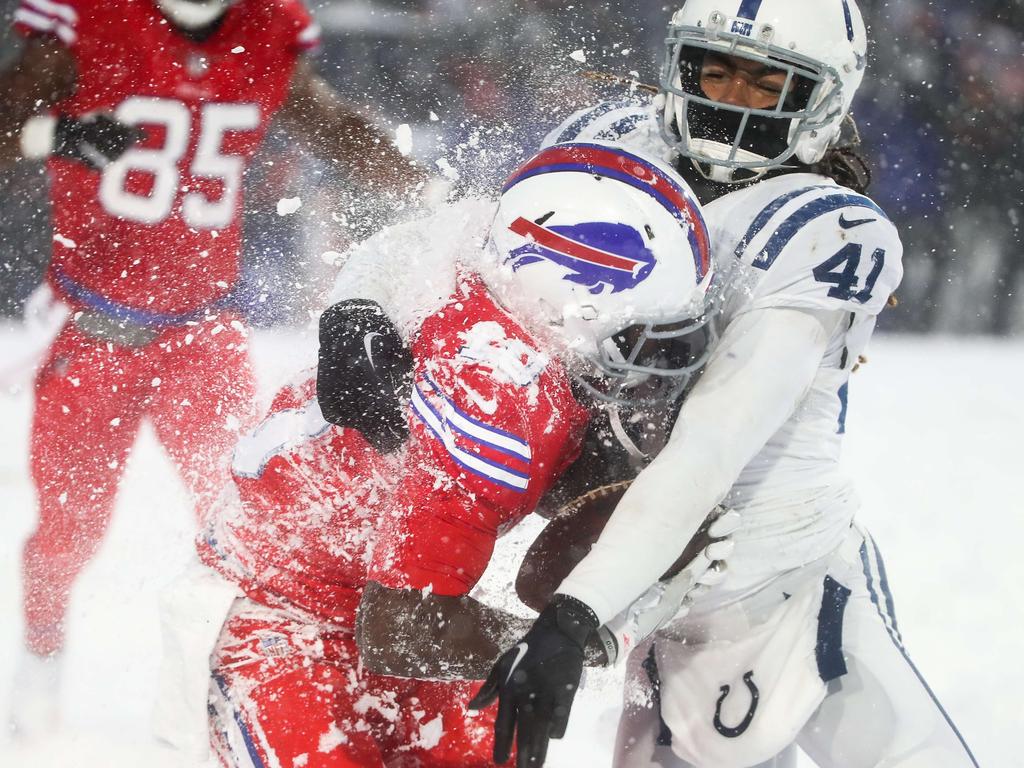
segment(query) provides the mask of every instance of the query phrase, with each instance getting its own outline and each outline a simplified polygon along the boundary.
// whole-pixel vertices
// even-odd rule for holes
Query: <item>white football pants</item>
[[[848,673],[828,683],[828,694],[797,735],[796,744],[822,768],[979,768],[977,763],[960,734],[906,653],[896,622],[893,603],[881,557],[871,537],[863,529],[853,528],[846,544],[829,557],[836,560],[828,571],[851,591],[842,620],[842,650]],[[627,662],[625,707],[618,731],[614,768],[695,768],[674,754],[670,746],[672,722],[663,722],[657,687],[671,684],[669,680],[659,680],[649,661],[649,643],[638,646]],[[796,751],[792,746],[773,759],[755,766],[702,764],[696,768],[793,768],[796,764]],[[677,641],[655,636],[659,654],[667,653],[664,644]],[[695,706],[693,717],[706,717],[705,707]]]

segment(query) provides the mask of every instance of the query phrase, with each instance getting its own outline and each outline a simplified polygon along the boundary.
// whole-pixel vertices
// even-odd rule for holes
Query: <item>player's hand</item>
[[[81,162],[93,169],[100,170],[123,155],[131,146],[145,138],[145,132],[139,127],[127,125],[104,113],[96,113],[77,117],[61,114],[55,123],[52,154]]]
[[[481,710],[498,699],[498,710],[494,728],[494,761],[500,764],[509,760],[514,737],[517,751],[516,768],[538,768],[544,764],[549,738],[561,739],[565,733],[572,704],[582,676],[585,648],[600,622],[588,606],[572,597],[557,594],[542,612],[521,641],[499,658],[479,691],[469,704],[470,709]]]
[[[317,399],[325,419],[335,425],[358,430],[369,443],[384,454],[396,449],[408,436],[404,405],[413,366],[412,356],[394,325],[377,303],[369,300],[355,299],[340,302],[327,309],[321,316],[319,330],[320,345],[317,374]]]

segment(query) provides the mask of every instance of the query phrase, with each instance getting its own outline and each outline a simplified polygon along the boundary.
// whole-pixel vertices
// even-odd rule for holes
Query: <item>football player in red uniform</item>
[[[19,60],[0,75],[0,161],[46,157],[52,185],[54,248],[46,283],[72,311],[37,375],[30,465],[39,500],[39,522],[23,553],[27,665],[58,654],[63,644],[63,623],[72,582],[97,548],[107,527],[119,482],[142,419],[147,416],[201,509],[227,479],[227,454],[248,421],[255,393],[243,318],[228,306],[239,275],[242,176],[274,115],[316,154],[346,165],[364,187],[409,196],[426,178],[379,132],[347,108],[301,56],[318,41],[317,26],[300,0],[179,0],[23,0],[15,15],[15,28],[28,38]]]
[[[619,405],[635,391],[672,398],[701,362],[688,354],[705,329],[699,321],[710,279],[707,232],[691,196],[668,170],[623,150],[594,145],[569,145],[539,154],[511,177],[498,204],[468,200],[424,220],[389,228],[353,251],[335,289],[336,303],[322,316],[318,375],[281,392],[264,422],[237,445],[232,480],[198,543],[202,559],[242,586],[212,657],[210,740],[226,766],[304,765],[308,768],[492,766],[488,731],[492,715],[467,716],[468,682],[485,674],[507,634],[523,624],[468,597],[489,562],[496,538],[531,512],[578,455],[593,409]]]

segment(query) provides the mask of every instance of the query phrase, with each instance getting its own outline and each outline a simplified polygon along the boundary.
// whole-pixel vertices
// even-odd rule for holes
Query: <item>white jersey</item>
[[[844,433],[851,371],[866,348],[877,317],[902,278],[902,247],[895,227],[875,203],[817,174],[782,175],[723,196],[703,208],[723,281],[723,329],[746,311],[782,307],[844,314],[844,319],[832,333],[812,384],[795,411],[742,471],[724,503],[744,514],[747,523],[738,542],[737,566],[742,573],[746,543],[764,546],[764,553],[783,567],[795,567],[828,553],[840,542],[858,504],[852,486],[839,467],[841,440]]]
[[[684,468],[673,454],[668,466],[651,465],[624,498],[595,548],[558,590],[581,598],[604,618],[621,609],[628,573],[645,570],[664,541],[685,528],[676,521],[705,485],[715,486],[717,468],[737,455],[723,449],[721,434],[738,424],[753,424],[759,407],[775,412],[777,429],[758,436],[723,501],[743,516],[726,582],[695,603],[685,620],[669,623],[629,659],[625,705],[613,761],[616,768],[764,764],[795,740],[822,766],[897,764],[969,768],[978,762],[905,653],[877,546],[850,521],[859,503],[839,464],[851,372],[872,334],[876,317],[902,278],[902,246],[893,225],[873,201],[814,173],[785,174],[729,193],[703,207],[719,277],[722,342],[687,402],[712,411],[712,417],[687,420],[685,403],[679,421],[692,439]],[[650,155],[666,157],[654,104],[636,99],[605,103],[576,114],[549,135],[547,142],[613,140]],[[786,361],[772,365],[756,359],[759,346],[771,344],[776,333],[819,353],[785,349]],[[798,310],[823,320],[813,344],[809,326],[771,313],[773,309]],[[811,382],[792,402],[776,402],[785,376]],[[764,375],[761,391],[727,386],[730,369],[749,381],[751,370]],[[716,365],[731,355],[748,355],[750,365]],[[658,478],[631,499],[646,473]],[[730,390],[732,407],[715,389]],[[701,467],[701,452],[712,454]]]
[[[787,420],[765,443],[737,477],[723,503],[741,513],[745,522],[736,535],[729,588],[741,589],[773,573],[800,566],[827,554],[841,542],[858,504],[853,488],[839,467],[841,439],[845,429],[850,373],[865,349],[876,319],[902,278],[902,247],[895,227],[875,202],[812,172],[780,175],[725,195],[702,207],[711,237],[722,309],[720,333],[751,311],[790,307],[835,320],[813,382]],[[635,98],[606,102],[576,113],[548,135],[545,142],[616,140],[635,150],[664,158],[671,151],[660,135],[658,110],[651,99]]]

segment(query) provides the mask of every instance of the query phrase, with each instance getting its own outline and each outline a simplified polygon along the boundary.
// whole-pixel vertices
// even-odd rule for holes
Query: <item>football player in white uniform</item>
[[[590,553],[576,566],[523,640],[501,658],[473,704],[481,707],[498,697],[495,755],[505,756],[515,733],[519,766],[542,764],[547,740],[563,735],[578,679],[580,644],[601,624],[625,609],[668,570],[710,509],[720,503],[742,514],[726,580],[691,604],[684,620],[663,600],[663,626],[631,654],[615,766],[725,767],[793,765],[796,744],[825,768],[968,768],[977,762],[905,652],[878,548],[853,519],[859,502],[838,464],[847,406],[848,379],[901,275],[902,248],[896,229],[883,211],[863,193],[869,174],[859,157],[837,146],[868,55],[865,26],[854,0],[687,0],[671,21],[660,92],[653,100],[610,101],[571,116],[548,141],[614,140],[672,161],[701,197],[722,282],[721,341],[681,410],[667,445],[627,491]]]

